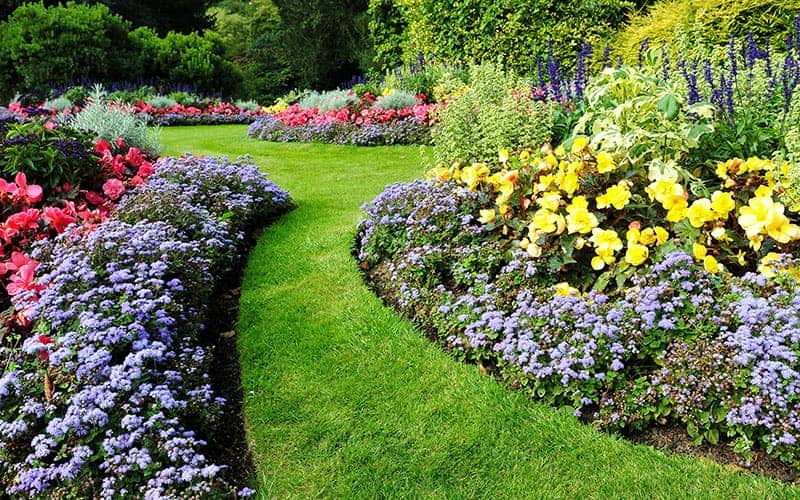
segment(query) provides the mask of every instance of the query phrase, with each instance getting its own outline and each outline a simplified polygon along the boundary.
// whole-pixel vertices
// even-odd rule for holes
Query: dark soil
[[[214,301],[208,307],[206,328],[202,334],[202,343],[212,354],[209,376],[211,385],[216,396],[225,398],[226,402],[218,419],[218,424],[204,437],[208,443],[207,456],[211,463],[228,466],[222,474],[223,480],[239,489],[253,482],[256,471],[247,441],[242,410],[243,406],[243,391],[241,383],[239,356],[237,348],[236,327],[243,274],[250,252],[263,232],[263,228],[276,220],[283,212],[267,219],[259,227],[253,228],[239,250],[238,257],[231,265],[212,296]]]
[[[648,445],[669,454],[673,453],[693,456],[699,459],[718,463],[736,472],[758,474],[789,483],[800,483],[800,475],[792,465],[770,457],[762,450],[754,451],[751,461],[748,465],[742,456],[735,453],[727,443],[722,442],[718,445],[704,444],[696,446],[683,427],[678,422],[670,422],[665,425],[631,433],[623,436],[634,443]],[[379,297],[385,305],[400,312],[395,296],[395,289],[384,264],[380,264],[372,268],[361,266],[363,276],[367,287]],[[429,339],[448,350],[442,343],[440,335],[426,319],[424,312],[418,311],[413,314],[402,314],[417,325]],[[499,382],[509,385],[500,375],[496,367],[478,363],[477,368],[483,375],[490,376]]]

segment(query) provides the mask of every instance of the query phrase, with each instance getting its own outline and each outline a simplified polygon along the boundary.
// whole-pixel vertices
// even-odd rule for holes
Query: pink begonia
[[[125,186],[121,180],[115,179],[109,179],[103,184],[102,189],[106,196],[112,200],[116,200],[120,198],[124,194],[126,190]]]

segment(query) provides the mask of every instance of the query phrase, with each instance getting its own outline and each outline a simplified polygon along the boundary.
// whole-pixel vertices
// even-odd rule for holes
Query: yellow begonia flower
[[[585,208],[581,207],[576,207],[568,213],[566,218],[567,226],[567,230],[569,234],[578,233],[584,234],[588,233],[598,226],[599,222],[596,216]]]
[[[771,197],[773,193],[771,188],[767,186],[762,185],[757,188],[754,193],[755,198],[756,197]]]
[[[574,193],[578,189],[579,185],[579,179],[577,174],[571,168],[563,177],[560,183],[560,189],[570,195]]]
[[[601,257],[599,256],[594,256],[591,261],[591,265],[594,270],[599,271],[603,269],[604,268],[606,264],[605,260]]]
[[[649,252],[648,248],[644,245],[634,243],[629,245],[624,258],[626,262],[634,266],[638,266],[645,262],[649,256]]]
[[[602,209],[611,206],[618,210],[624,209],[631,197],[631,193],[627,181],[621,181],[616,185],[608,188],[604,194],[596,198],[596,201],[598,209]]]
[[[657,242],[658,238],[657,239],[656,231],[652,228],[647,228],[642,230],[638,241],[640,243],[648,246],[653,244]]]
[[[566,208],[567,212],[572,212],[578,209],[583,208],[588,208],[588,201],[585,196],[577,196],[572,199],[570,204]]]
[[[494,209],[480,209],[480,216],[479,221],[484,224],[493,223],[496,218],[496,213]]]
[[[726,242],[732,240],[727,234],[726,229],[722,226],[716,226],[710,233],[713,238],[719,241]]]
[[[711,201],[706,198],[701,198],[694,201],[687,211],[686,216],[693,227],[698,228],[703,226],[707,222],[713,221],[717,218],[717,214],[711,209]]]
[[[694,257],[698,260],[704,259],[706,257],[707,253],[707,248],[703,245],[698,243],[694,243],[693,246],[693,253]]]
[[[589,239],[593,244],[595,249],[595,253],[605,261],[605,263],[609,264],[614,262],[614,253],[622,249],[624,245],[615,230],[605,230],[598,228],[594,228],[592,231],[592,235]]]
[[[533,258],[537,258],[541,257],[542,253],[542,247],[537,244],[533,243],[531,243],[527,246],[526,250],[529,256]]]
[[[758,267],[758,271],[762,274],[769,278],[775,276],[775,269],[772,265],[780,259],[781,255],[777,253],[773,252],[769,252],[762,258]]]
[[[680,203],[674,204],[668,211],[666,217],[665,215],[665,220],[669,222],[678,222],[686,217],[688,203],[684,200]]]
[[[560,296],[567,296],[576,295],[579,293],[578,290],[572,287],[566,282],[561,282],[554,286],[556,294]]]
[[[532,234],[539,233],[555,233],[560,234],[564,231],[565,223],[563,216],[552,212],[546,209],[539,209],[534,215],[531,223],[529,229]]]
[[[574,139],[572,144],[571,151],[572,154],[577,154],[581,152],[588,146],[589,142],[589,138],[584,136],[579,136]]]
[[[731,193],[730,192],[716,191],[712,194],[711,201],[711,209],[716,213],[718,218],[721,219],[727,218],[728,214],[735,209],[736,205]]]
[[[712,255],[707,255],[703,260],[703,266],[706,271],[713,274],[717,274],[721,269],[721,267],[716,259]]]
[[[546,192],[536,200],[536,203],[543,208],[554,212],[558,209],[561,199],[560,193],[556,192]]]
[[[482,180],[488,176],[490,172],[489,168],[483,164],[473,164],[473,165],[465,167],[462,170],[460,178],[461,182],[467,186],[470,191],[474,191]]]
[[[451,170],[440,165],[430,170],[426,173],[426,179],[435,179],[441,182],[445,182],[451,179],[453,175]]]
[[[789,219],[784,214],[784,206],[773,201],[771,197],[754,197],[749,200],[748,205],[740,208],[738,222],[745,231],[747,236],[750,240],[752,248],[760,247],[761,241],[754,241],[761,233],[765,233],[775,240],[781,243],[787,243],[794,240],[800,239],[800,227],[790,223]]]
[[[660,246],[664,244],[668,241],[669,237],[669,232],[661,226],[656,226],[655,231],[657,240],[657,244]]]
[[[617,168],[612,157],[608,153],[604,152],[599,152],[595,157],[597,163],[597,167],[598,173],[605,174],[613,171]]]
[[[626,233],[626,241],[630,244],[634,244],[639,243],[641,237],[641,233],[639,229],[635,228],[629,228]]]

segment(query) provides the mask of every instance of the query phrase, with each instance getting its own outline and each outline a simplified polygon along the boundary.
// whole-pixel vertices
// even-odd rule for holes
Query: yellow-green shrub
[[[636,62],[642,40],[648,39],[650,47],[659,46],[664,43],[680,46],[682,37],[693,45],[702,44],[717,46],[727,44],[731,37],[744,38],[751,30],[759,40],[770,40],[773,46],[783,46],[787,35],[792,32],[793,19],[799,14],[800,4],[795,0],[663,0],[652,5],[649,9],[631,17],[628,24],[618,35],[613,47],[614,52],[629,63]],[[696,50],[696,46],[686,48]]]

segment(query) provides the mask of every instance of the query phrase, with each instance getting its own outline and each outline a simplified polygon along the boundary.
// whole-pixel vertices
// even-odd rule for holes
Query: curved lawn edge
[[[360,204],[378,194],[387,183],[419,177],[418,147],[360,149],[323,145],[281,145],[243,139],[245,126],[231,127],[162,130],[162,139],[172,155],[189,149],[199,154],[251,154],[274,181],[292,193],[298,207],[268,227],[250,257],[243,281],[238,331],[246,427],[257,470],[259,495],[301,497],[316,495],[331,497],[443,496],[672,497],[797,497],[799,489],[684,456],[671,456],[597,432],[566,413],[535,403],[452,359],[406,321],[387,308],[365,286],[350,252]]]

